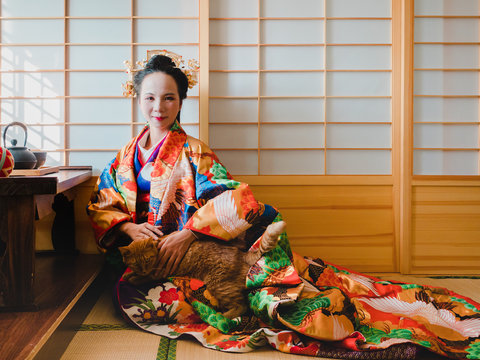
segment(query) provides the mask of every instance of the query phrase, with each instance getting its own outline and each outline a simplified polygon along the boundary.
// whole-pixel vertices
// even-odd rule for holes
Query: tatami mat
[[[287,354],[274,350],[269,347],[265,347],[248,353],[238,354],[223,352],[203,347],[192,339],[186,339],[177,341],[176,358],[178,360],[230,360],[234,359],[239,360],[295,360],[312,359],[311,356]],[[325,360],[325,358],[314,358],[316,359]]]
[[[141,331],[125,330],[105,331],[79,331],[74,337],[61,359],[64,360],[82,360],[86,359],[93,360],[136,360],[155,359],[157,354],[161,338]]]
[[[308,356],[285,354],[267,347],[249,353],[239,354],[222,352],[205,348],[191,338],[186,337],[178,340],[172,340],[132,328],[122,317],[115,313],[112,303],[110,290],[106,289],[101,295],[73,337],[62,356],[61,360],[156,360],[202,360],[206,359],[213,360],[243,359],[254,360],[297,360],[303,358],[312,358]],[[388,275],[381,278],[406,282],[445,287],[480,302],[480,279],[467,279],[459,278],[451,279],[425,278],[397,275]]]
[[[84,320],[83,324],[121,324],[125,325],[126,323],[124,319],[120,315],[116,313],[112,305],[112,300],[111,291],[107,288],[100,296],[98,300],[95,305]]]

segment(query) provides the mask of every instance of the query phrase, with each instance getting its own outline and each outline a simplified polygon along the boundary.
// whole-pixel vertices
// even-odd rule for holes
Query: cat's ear
[[[122,256],[128,256],[130,253],[130,249],[129,251],[128,247],[119,247],[118,249],[120,252]]]
[[[146,244],[148,249],[153,249],[157,247],[157,243],[154,239],[150,238],[147,242],[147,244]]]

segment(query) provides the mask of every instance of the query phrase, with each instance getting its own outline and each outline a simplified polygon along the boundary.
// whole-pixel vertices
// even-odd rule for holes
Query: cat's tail
[[[266,229],[260,241],[258,248],[249,250],[246,254],[245,260],[250,266],[256,263],[260,258],[263,254],[273,249],[277,244],[280,236],[284,231],[286,227],[286,223],[284,221],[280,221],[269,225]]]

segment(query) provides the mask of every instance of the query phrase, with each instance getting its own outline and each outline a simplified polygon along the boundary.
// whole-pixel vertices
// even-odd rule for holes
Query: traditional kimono
[[[165,281],[145,284],[135,287],[121,278],[116,287],[116,298],[122,313],[137,327],[172,339],[189,333],[206,347],[224,351],[247,352],[267,344],[281,351],[309,355],[350,359],[413,359],[427,349],[431,352],[455,358],[480,359],[480,304],[446,289],[383,280],[351,271],[324,261],[301,256],[291,251],[287,237],[284,232],[277,247],[263,256],[249,271],[246,281],[251,312],[241,318],[227,319],[216,311],[217,302],[198,279],[172,277]],[[247,184],[234,181],[212,151],[202,142],[189,136],[175,122],[146,171],[138,163],[137,143],[148,128],[126,145],[100,176],[87,210],[92,222],[99,248],[113,254],[116,245],[112,237],[116,225],[126,221],[138,222],[144,220],[159,226],[165,234],[186,228],[227,242],[245,231],[255,248],[264,229],[269,223],[280,220],[281,216],[273,207],[257,202]],[[139,189],[139,183],[149,182],[149,191]]]

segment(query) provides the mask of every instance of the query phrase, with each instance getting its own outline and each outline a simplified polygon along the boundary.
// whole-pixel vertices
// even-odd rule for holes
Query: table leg
[[[3,292],[3,302],[0,296],[0,306],[22,310],[29,310],[34,308],[34,294],[33,290],[34,272],[35,250],[35,204],[33,195],[0,196],[0,242],[5,251],[3,257],[0,256],[0,292]]]

